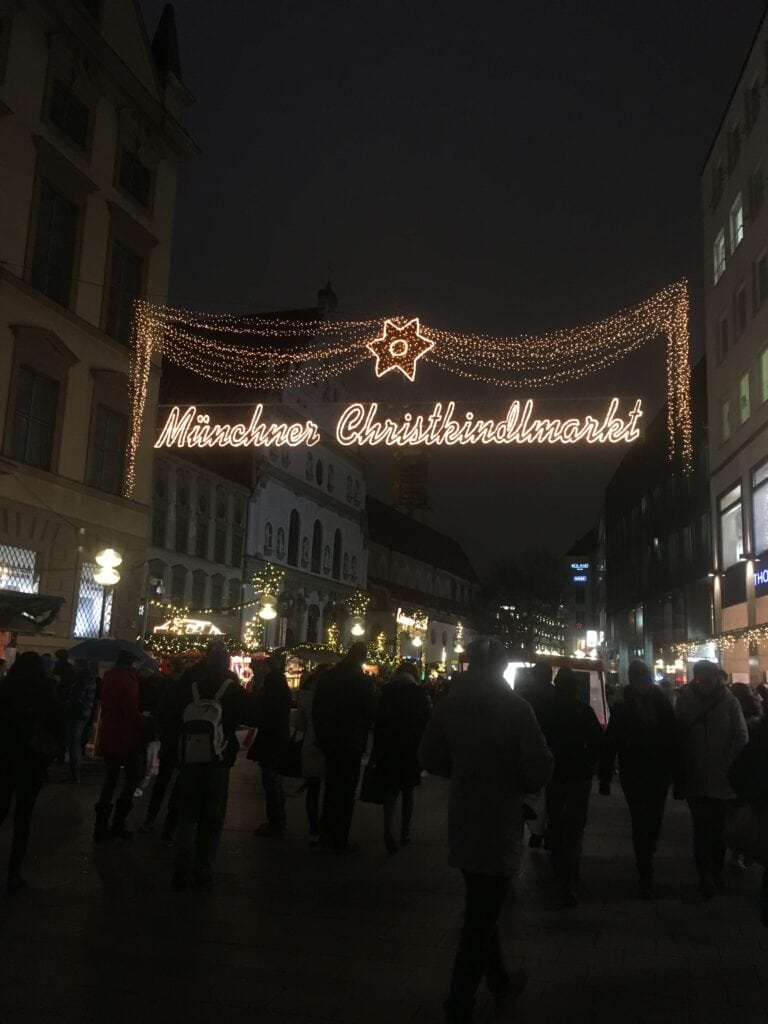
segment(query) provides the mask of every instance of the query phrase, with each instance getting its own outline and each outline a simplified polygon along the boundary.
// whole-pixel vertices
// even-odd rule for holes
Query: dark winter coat
[[[764,719],[750,740],[747,746],[743,748],[734,761],[728,773],[728,781],[739,800],[758,808],[768,808],[768,720]]]
[[[35,659],[27,659],[22,654],[0,683],[0,758],[24,763],[30,771],[44,775],[46,767],[57,754],[64,739],[64,719],[62,706],[56,695],[56,679],[46,675]]]
[[[89,721],[93,713],[97,692],[97,680],[88,669],[82,669],[76,672],[72,685],[69,691],[66,705],[68,718],[72,721]]]
[[[273,763],[283,749],[289,737],[289,726],[291,703],[291,693],[283,672],[272,671],[265,676],[261,686],[254,696],[255,722],[258,730],[248,751],[248,759],[260,762]]]
[[[312,706],[312,713],[317,745],[326,753],[330,751],[344,751],[363,754],[367,747],[368,735],[375,711],[375,694],[372,682],[357,664],[345,658],[319,678]]]
[[[450,695],[441,698],[425,731],[419,749],[420,762],[428,772],[450,776],[448,820],[449,864],[463,870],[491,876],[508,876],[518,868],[521,851],[522,794],[538,790],[548,781],[552,768],[552,758],[530,705],[511,690],[499,671],[470,669],[453,678]]]
[[[646,694],[640,694],[630,686],[621,689],[619,698],[614,705],[603,742],[600,764],[600,781],[603,786],[609,786],[613,775],[615,761],[618,754],[620,778],[631,783],[671,781],[675,761],[676,729],[674,710],[665,695],[655,686]]]
[[[394,676],[382,689],[375,722],[372,758],[386,787],[392,791],[419,785],[421,768],[418,756],[419,743],[430,716],[431,708],[428,696],[408,673]]]
[[[554,757],[554,767],[552,781],[564,783],[589,780],[600,755],[603,738],[603,733],[593,709],[577,697],[560,691],[555,686],[553,698],[542,711],[541,726],[548,745]]]
[[[194,700],[193,683],[197,683],[200,696],[209,699],[213,698],[226,678],[230,683],[220,698],[221,710],[221,722],[225,740],[224,763],[231,767],[235,762],[240,747],[236,732],[238,727],[256,725],[256,712],[254,698],[245,692],[234,672],[211,667],[203,661],[188,670],[170,687],[163,700],[163,712],[166,730],[175,730],[180,738],[183,722],[184,709]]]
[[[683,689],[678,697],[675,710],[682,764],[682,779],[677,784],[687,798],[705,797],[731,801],[735,796],[728,780],[728,772],[737,755],[748,742],[747,727],[738,701],[721,682],[712,695],[700,692],[695,680]]]

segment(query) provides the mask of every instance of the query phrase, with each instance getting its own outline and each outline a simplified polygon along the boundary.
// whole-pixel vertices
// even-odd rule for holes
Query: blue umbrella
[[[126,651],[131,653],[144,666],[151,668],[156,668],[157,662],[145,651],[135,643],[115,638],[86,639],[70,649],[68,653],[71,659],[80,658],[96,662],[115,662],[120,652]]]

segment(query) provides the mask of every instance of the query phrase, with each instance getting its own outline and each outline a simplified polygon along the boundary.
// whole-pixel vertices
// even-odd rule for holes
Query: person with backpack
[[[236,759],[239,748],[236,730],[239,725],[256,725],[257,713],[253,698],[246,693],[229,667],[229,653],[221,643],[212,643],[203,661],[186,672],[169,698],[174,703],[167,711],[176,718],[179,729],[179,773],[177,785],[177,827],[173,887],[179,891],[192,887],[208,890],[213,886],[213,869],[226,815],[230,770]]]
[[[692,681],[680,693],[675,708],[680,759],[678,765],[674,796],[687,799],[692,819],[694,855],[698,876],[698,891],[705,900],[711,899],[716,889],[724,889],[725,829],[729,806],[736,797],[728,778],[728,772],[736,757],[748,741],[748,731],[740,705],[721,678],[717,665],[705,660],[695,662]]]
[[[83,732],[92,715],[96,698],[96,680],[91,673],[86,659],[76,659],[74,676],[65,703],[67,716],[66,733],[68,756],[69,780],[74,783],[78,783],[80,779],[80,766],[82,758],[82,742]]]

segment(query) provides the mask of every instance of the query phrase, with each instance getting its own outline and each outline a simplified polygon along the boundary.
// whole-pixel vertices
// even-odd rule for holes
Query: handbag
[[[749,803],[738,808],[730,817],[726,825],[725,834],[725,840],[728,847],[759,863],[768,866],[768,807],[757,807]]]
[[[382,775],[375,762],[369,761],[364,770],[362,780],[359,799],[363,802],[381,805],[384,803],[385,791],[384,781]]]
[[[295,731],[283,744],[275,760],[275,764],[278,774],[290,778],[302,778],[302,753],[304,737]]]

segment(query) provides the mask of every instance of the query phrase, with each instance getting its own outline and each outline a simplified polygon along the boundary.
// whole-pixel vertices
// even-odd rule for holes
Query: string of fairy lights
[[[160,356],[210,381],[251,389],[276,390],[313,384],[350,371],[372,357],[371,344],[381,338],[382,320],[301,319],[190,312],[140,301],[136,303],[130,377],[132,408],[126,472],[126,496],[130,496],[134,487],[136,458],[144,421],[148,385],[153,359]],[[681,280],[665,287],[648,299],[598,322],[537,335],[525,334],[506,337],[454,332],[420,325],[423,336],[433,343],[422,359],[464,380],[511,388],[539,388],[581,379],[607,368],[659,337],[666,338],[666,378],[670,459],[679,458],[687,472],[692,462],[689,343],[689,310],[687,281]],[[407,317],[387,318],[392,324],[405,324]]]
[[[758,626],[748,627],[727,631],[713,636],[672,644],[672,650],[677,657],[684,658],[694,655],[704,647],[711,645],[721,652],[733,651],[740,644],[747,644],[747,649],[755,645],[768,645],[768,624]]]

